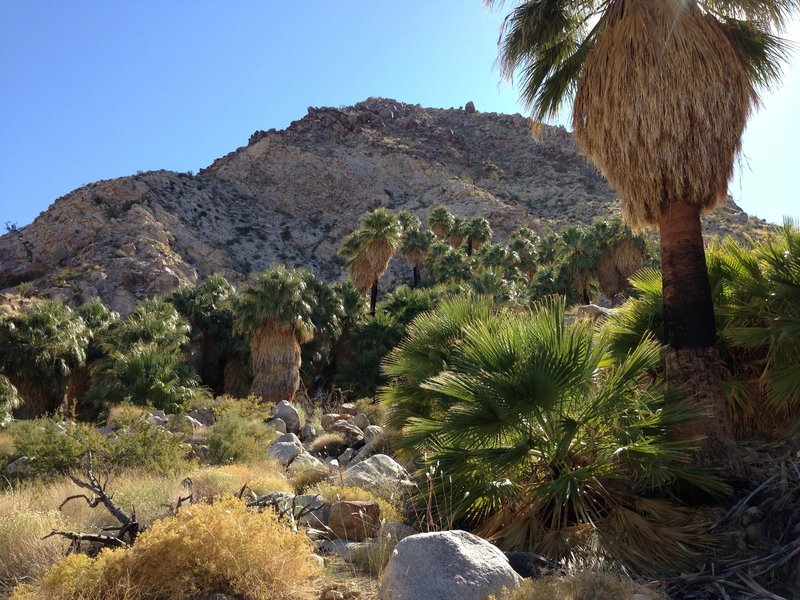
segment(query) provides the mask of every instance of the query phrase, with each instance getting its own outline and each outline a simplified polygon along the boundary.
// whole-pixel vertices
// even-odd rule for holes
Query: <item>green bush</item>
[[[172,474],[186,466],[187,451],[186,445],[182,443],[182,436],[177,436],[166,430],[144,421],[140,421],[129,427],[118,431],[114,439],[110,441],[108,450],[105,455],[109,463],[115,467],[130,468],[142,468],[148,471],[160,474]]]
[[[234,411],[222,414],[208,434],[205,441],[209,448],[208,460],[214,464],[224,464],[257,460],[264,458],[266,449],[270,440],[276,436],[275,431],[263,422],[243,416]]]
[[[91,426],[86,424],[62,421],[52,418],[41,418],[33,420],[21,420],[12,422],[8,429],[13,439],[16,455],[27,456],[30,460],[27,466],[27,474],[37,476],[50,476],[64,473],[82,466],[87,452],[103,453],[108,447],[108,441]]]

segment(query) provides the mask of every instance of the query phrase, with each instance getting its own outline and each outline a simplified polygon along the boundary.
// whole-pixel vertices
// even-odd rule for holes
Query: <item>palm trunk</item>
[[[224,393],[235,398],[245,397],[249,390],[250,380],[246,358],[240,353],[232,353],[227,355],[224,370]]]
[[[376,313],[376,307],[378,292],[378,282],[377,277],[373,283],[371,288],[370,301],[370,315],[374,317]]]
[[[420,280],[420,268],[418,263],[416,263],[413,267],[413,285],[412,287],[414,288],[418,287]]]
[[[297,340],[292,325],[269,324],[256,329],[251,338],[251,347],[253,378],[251,393],[261,398],[263,402],[271,402],[276,403],[282,400],[292,401],[300,384],[301,347]]]
[[[664,213],[659,223],[661,240],[664,330],[669,347],[666,357],[666,374],[668,384],[680,387],[688,394],[688,404],[704,412],[702,417],[684,426],[679,434],[689,438],[698,437],[703,438],[694,459],[701,464],[718,466],[729,472],[736,472],[740,469],[730,419],[723,394],[722,376],[717,349],[713,305],[701,231],[699,207],[675,201]]]
[[[468,238],[467,243],[467,256],[472,256],[473,250],[473,242],[472,238]]]
[[[58,407],[62,398],[55,396],[42,386],[31,383],[25,379],[9,376],[8,379],[17,388],[22,404],[16,409],[12,413],[15,418],[27,419],[31,419],[43,416],[48,413],[54,412]]]

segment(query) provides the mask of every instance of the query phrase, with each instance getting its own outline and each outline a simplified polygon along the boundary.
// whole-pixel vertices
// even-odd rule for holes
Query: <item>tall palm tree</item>
[[[725,3],[712,0],[529,0],[519,3],[505,22],[500,61],[505,77],[521,71],[523,99],[532,106],[537,119],[556,112],[573,93],[572,123],[577,141],[621,195],[623,217],[633,226],[658,225],[661,235],[665,328],[670,348],[667,359],[667,381],[693,391],[692,401],[709,412],[685,434],[706,436],[697,461],[733,467],[735,448],[722,394],[722,381],[715,349],[716,334],[699,214],[724,199],[746,120],[758,100],[757,87],[777,80],[787,46],[773,31],[782,28],[798,4],[797,0],[733,0]],[[484,0],[489,5],[501,4],[502,0]]]
[[[401,239],[400,250],[405,259],[412,265],[413,273],[413,283],[412,287],[416,288],[420,280],[420,265],[427,255],[430,250],[431,245],[435,239],[435,235],[429,230],[424,230],[417,228],[405,230]]]
[[[310,341],[314,335],[314,326],[311,319],[313,298],[308,294],[304,271],[279,266],[256,276],[253,282],[241,290],[235,309],[236,315],[235,330],[250,335],[253,378],[251,393],[266,402],[278,402],[282,400],[292,400],[299,387],[300,380],[301,350],[300,344]]]
[[[467,234],[468,226],[468,222],[460,216],[454,215],[450,229],[448,233],[449,243],[453,249],[458,249],[462,244]]]
[[[445,207],[440,205],[433,208],[429,216],[429,221],[430,227],[435,236],[441,241],[444,241],[452,228],[454,218],[451,212]]]
[[[382,208],[378,208],[361,216],[359,229],[345,238],[340,253],[348,259],[348,272],[356,288],[363,294],[370,288],[370,313],[374,316],[378,292],[378,280],[386,269],[399,244],[402,233],[402,226],[397,214]]]
[[[467,255],[471,256],[473,252],[478,250],[483,243],[492,239],[492,229],[487,219],[481,216],[476,216],[468,222],[466,227],[467,241]]]

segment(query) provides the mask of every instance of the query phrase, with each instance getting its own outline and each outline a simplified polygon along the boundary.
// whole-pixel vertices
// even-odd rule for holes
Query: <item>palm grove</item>
[[[398,455],[429,485],[440,524],[460,523],[509,548],[533,549],[560,560],[601,557],[647,573],[686,567],[707,548],[703,522],[679,498],[686,486],[713,496],[726,493],[722,476],[737,470],[735,438],[783,431],[793,422],[800,399],[800,312],[800,233],[791,223],[743,246],[723,240],[704,250],[699,214],[724,198],[742,131],[760,87],[776,80],[785,46],[773,33],[795,7],[795,2],[702,2],[627,0],[584,2],[533,1],[518,4],[505,21],[500,62],[539,118],[555,112],[571,97],[576,139],[620,193],[623,216],[632,227],[658,226],[660,249],[618,219],[540,236],[523,226],[502,243],[496,242],[486,217],[454,215],[443,205],[430,210],[425,227],[417,216],[380,208],[365,215],[339,251],[350,279],[330,285],[304,270],[274,267],[237,289],[218,275],[141,305],[123,320],[97,301],[73,310],[58,301],[34,302],[28,310],[0,317],[0,418],[37,417],[61,409],[92,421],[117,402],[131,402],[180,413],[211,395],[255,396],[268,403],[294,399],[301,388],[310,398],[339,387],[354,397],[374,397],[388,408],[387,427]],[[598,326],[570,316],[567,306],[588,302],[600,295],[629,298]],[[379,281],[395,255],[406,261],[410,283],[380,295]]]

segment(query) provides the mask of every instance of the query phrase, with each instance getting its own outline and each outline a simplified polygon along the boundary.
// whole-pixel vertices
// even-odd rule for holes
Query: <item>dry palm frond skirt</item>
[[[301,350],[292,325],[278,324],[269,324],[258,328],[253,332],[250,343],[251,347],[253,378],[251,393],[262,398],[262,401],[276,403],[282,400],[292,400],[299,387],[300,380],[299,371],[301,363]]]
[[[671,201],[682,201],[708,209],[725,197],[746,120],[757,98],[744,60],[737,52],[722,25],[712,16],[701,12],[694,3],[677,0],[617,0],[607,9],[595,47],[589,52],[578,84],[573,109],[573,125],[578,142],[621,195],[623,216],[635,228],[655,223]]]

